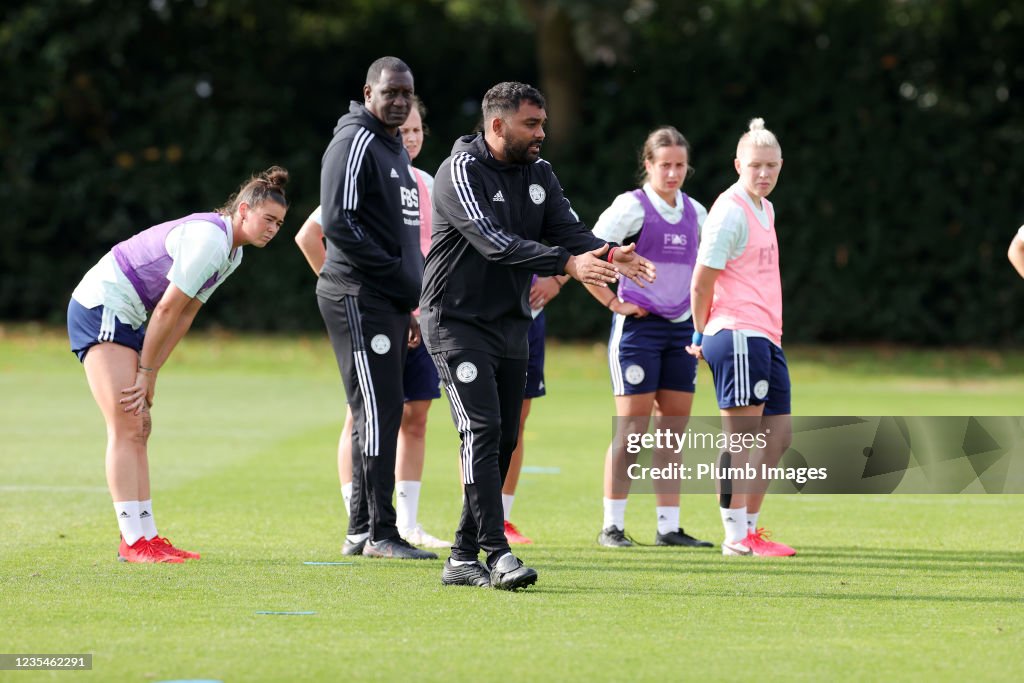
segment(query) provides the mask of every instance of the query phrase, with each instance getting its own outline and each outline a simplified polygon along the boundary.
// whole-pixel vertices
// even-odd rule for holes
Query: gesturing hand
[[[616,282],[618,277],[618,269],[606,261],[605,256],[608,250],[608,245],[606,244],[599,248],[573,257],[571,255],[565,267],[565,273],[585,284],[607,287],[611,283]]]
[[[656,269],[655,264],[635,252],[635,243],[615,248],[612,257],[613,265],[620,271],[622,275],[632,280],[640,287],[644,287],[644,281],[653,283],[656,276]]]

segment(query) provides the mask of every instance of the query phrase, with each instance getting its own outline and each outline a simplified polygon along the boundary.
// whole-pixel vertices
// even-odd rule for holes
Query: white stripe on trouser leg
[[[354,352],[354,357],[357,376],[363,398],[366,437],[364,445],[364,454],[368,456],[377,456],[379,451],[378,424],[378,414],[373,387],[372,376],[370,372],[368,360],[365,350]]]
[[[379,455],[379,418],[373,382],[368,359],[363,342],[363,334],[361,326],[361,316],[354,296],[346,296],[344,300],[353,346],[353,359],[361,394],[363,398],[364,426],[365,439],[361,440],[364,455],[372,457]]]
[[[613,330],[608,352],[610,373],[613,386],[613,395],[618,396],[625,395],[625,391],[621,363],[619,356],[620,346],[625,318],[625,316],[617,314],[613,314]]]
[[[475,480],[472,467],[474,438],[469,417],[462,400],[456,388],[455,383],[450,377],[447,386],[450,401],[456,416],[456,426],[459,433],[463,435],[461,453],[463,468],[463,484],[474,484]]]
[[[442,362],[435,364],[441,380],[445,386],[455,418],[457,430],[463,437],[460,446],[460,456],[462,464],[463,478],[463,483],[470,484],[475,482],[471,466],[474,441],[474,437],[470,427],[470,420],[461,397],[456,388],[456,384],[449,367],[447,354],[442,353],[437,356]]]
[[[113,309],[104,307],[101,317],[101,325],[97,340],[101,342],[111,341],[114,339],[115,331],[116,315]]]
[[[737,407],[749,405],[750,401],[749,355],[746,335],[737,331],[732,331],[734,362],[734,401]]]

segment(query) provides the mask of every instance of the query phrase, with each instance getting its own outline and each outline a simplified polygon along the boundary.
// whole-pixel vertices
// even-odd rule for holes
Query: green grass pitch
[[[156,516],[161,532],[204,558],[182,566],[128,566],[115,561],[117,532],[103,474],[104,427],[80,368],[58,334],[27,328],[0,331],[0,653],[93,653],[92,672],[0,672],[0,681],[105,681],[468,680],[1007,680],[1021,677],[1024,653],[1024,496],[778,496],[769,498],[761,521],[800,552],[791,559],[723,558],[718,552],[647,547],[617,552],[594,544],[601,520],[601,464],[611,427],[612,402],[602,346],[563,346],[549,349],[546,398],[537,400],[526,431],[526,464],[548,469],[522,475],[514,519],[537,543],[519,552],[541,574],[538,586],[516,594],[439,585],[440,562],[397,563],[355,557],[350,565],[304,566],[303,561],[339,561],[344,515],[336,477],[335,448],[343,407],[337,371],[325,340],[198,335],[184,341],[159,381],[150,451]],[[1019,414],[1024,410],[1024,355],[863,350],[790,349],[795,413],[868,415]],[[459,512],[456,437],[444,399],[432,409],[420,518],[429,532],[450,535]],[[722,531],[713,497],[684,497],[681,520],[690,533],[718,542]],[[652,496],[634,496],[627,511],[628,531],[650,543],[655,531]],[[702,367],[695,413],[715,414],[710,377]],[[314,611],[312,616],[264,616],[259,610]]]

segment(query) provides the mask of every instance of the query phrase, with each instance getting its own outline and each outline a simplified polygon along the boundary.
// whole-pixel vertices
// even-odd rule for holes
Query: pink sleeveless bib
[[[725,268],[715,282],[713,301],[707,326],[730,330],[749,329],[763,333],[774,343],[781,348],[782,328],[782,296],[778,246],[773,205],[768,200],[762,199],[768,217],[769,227],[765,229],[750,205],[733,191],[720,196],[715,202],[732,201],[743,209],[748,225],[748,238],[746,248],[739,258],[728,261]]]

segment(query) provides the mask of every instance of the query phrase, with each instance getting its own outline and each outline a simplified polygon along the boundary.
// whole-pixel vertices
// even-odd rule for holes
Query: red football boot
[[[166,553],[158,546],[154,546],[142,536],[133,544],[129,546],[122,536],[118,553],[118,560],[123,562],[136,563],[184,563],[184,559]]]

